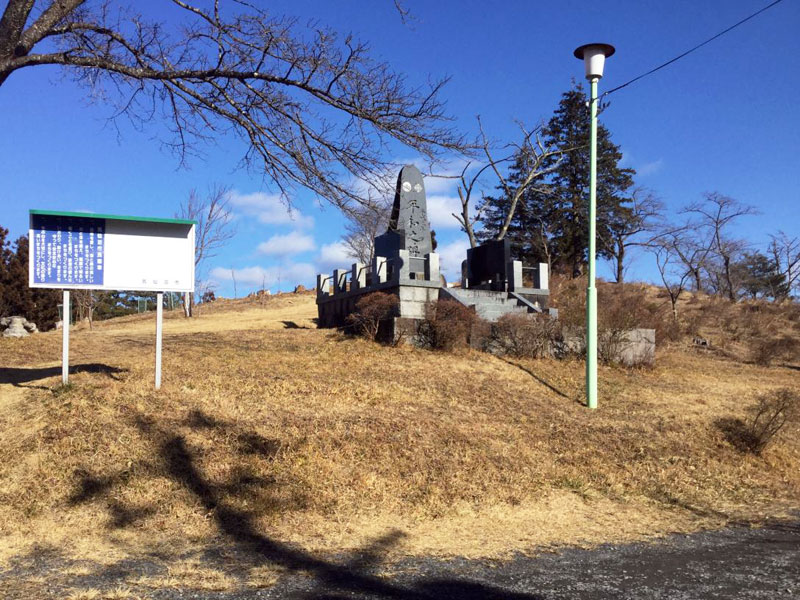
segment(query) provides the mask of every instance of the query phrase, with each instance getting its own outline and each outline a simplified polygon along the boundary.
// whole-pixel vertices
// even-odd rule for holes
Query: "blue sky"
[[[288,215],[266,180],[237,166],[246,148],[234,137],[220,137],[185,168],[159,142],[160,127],[156,124],[140,132],[123,123],[117,129],[106,122],[111,110],[101,102],[89,102],[83,89],[55,68],[39,67],[17,72],[0,88],[0,178],[0,223],[16,236],[27,231],[28,209],[79,210],[149,216],[172,216],[193,187],[203,191],[215,183],[232,187],[237,226],[236,238],[205,266],[221,295],[233,296],[230,271],[236,272],[238,296],[265,285],[274,291],[312,282],[315,273],[350,263],[338,243],[343,221],[332,207],[321,209],[309,192],[297,191],[294,215]],[[582,65],[571,53],[581,43],[600,41],[614,44],[618,51],[607,63],[600,90],[609,89],[678,54],[767,4],[767,0],[693,1],[607,1],[601,3],[467,0],[407,1],[415,20],[404,26],[390,1],[269,1],[273,13],[297,16],[302,24],[311,19],[369,42],[375,55],[407,75],[411,83],[422,84],[430,77],[452,77],[442,94],[458,128],[473,134],[478,113],[492,138],[509,141],[517,137],[515,118],[532,125],[549,117],[573,78],[583,78]],[[697,199],[706,191],[718,191],[757,207],[761,214],[742,222],[738,233],[759,245],[778,229],[800,236],[800,153],[800,118],[795,107],[800,96],[800,1],[786,1],[675,64],[615,94],[601,118],[623,150],[626,164],[638,170],[637,183],[653,190],[671,210]],[[456,200],[453,186],[441,180],[428,183],[429,207],[446,269],[452,278],[466,248],[466,238],[448,212]],[[650,257],[637,257],[629,272],[634,278],[653,278]],[[165,2],[147,1],[147,11],[156,15]],[[415,160],[411,153],[396,148],[395,160]],[[599,275],[611,274],[605,265]]]

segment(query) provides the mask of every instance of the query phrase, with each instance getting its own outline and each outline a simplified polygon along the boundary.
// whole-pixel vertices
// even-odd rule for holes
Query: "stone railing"
[[[430,253],[422,257],[411,257],[408,250],[400,250],[397,257],[389,258],[378,256],[374,257],[370,266],[363,263],[353,263],[350,269],[335,269],[332,275],[317,274],[317,297],[334,296],[360,290],[369,289],[390,284],[413,285],[417,282],[440,282],[439,254]]]

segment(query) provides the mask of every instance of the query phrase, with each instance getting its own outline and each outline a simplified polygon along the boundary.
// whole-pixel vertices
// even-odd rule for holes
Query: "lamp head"
[[[615,52],[615,48],[609,44],[599,43],[590,43],[579,47],[573,52],[576,58],[584,60],[586,75],[586,79],[602,78],[605,60],[606,57],[612,56]]]

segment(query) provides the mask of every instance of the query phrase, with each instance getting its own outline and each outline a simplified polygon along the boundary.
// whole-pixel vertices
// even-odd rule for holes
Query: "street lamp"
[[[586,364],[586,388],[587,406],[593,409],[597,408],[597,293],[595,285],[596,239],[596,179],[597,147],[597,84],[602,75],[606,58],[614,54],[615,50],[613,46],[601,43],[592,43],[581,46],[574,51],[574,57],[584,60],[586,77],[590,82],[590,104],[591,122],[590,145],[590,181],[589,226],[588,275],[587,298]]]

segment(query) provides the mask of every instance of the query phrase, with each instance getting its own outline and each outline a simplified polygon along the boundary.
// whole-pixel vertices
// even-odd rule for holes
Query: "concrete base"
[[[379,285],[318,298],[318,327],[325,328],[345,326],[347,316],[355,311],[356,304],[360,298],[369,293],[378,292],[390,293],[398,297],[399,302],[396,317],[415,319],[421,319],[425,317],[425,304],[438,300],[441,288],[439,282],[432,282],[421,280],[410,280],[401,284],[396,282],[387,282]]]

